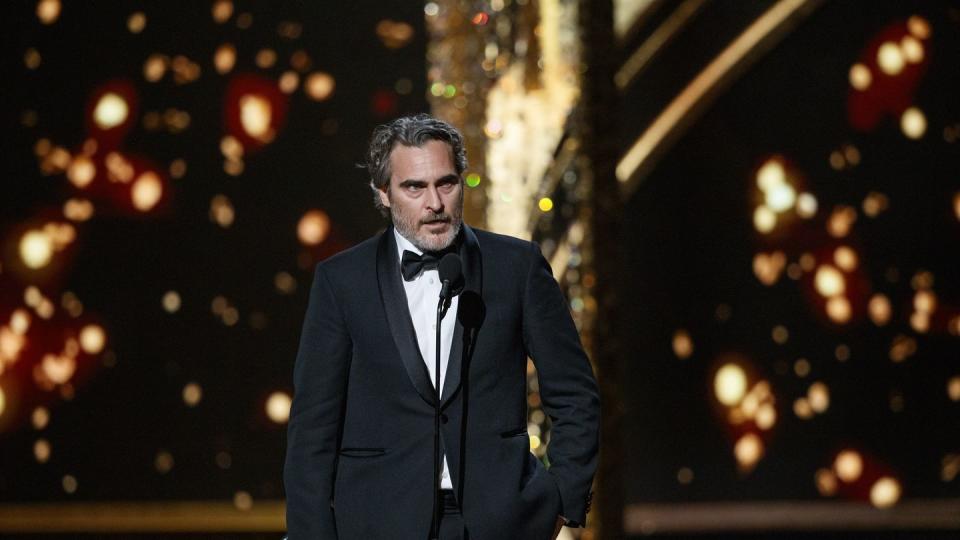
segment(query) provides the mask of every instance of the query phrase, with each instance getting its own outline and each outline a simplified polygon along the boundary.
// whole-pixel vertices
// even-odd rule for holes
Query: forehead
[[[430,140],[420,146],[407,146],[397,143],[392,150],[390,155],[391,173],[392,178],[429,180],[456,173],[451,146],[444,141]]]

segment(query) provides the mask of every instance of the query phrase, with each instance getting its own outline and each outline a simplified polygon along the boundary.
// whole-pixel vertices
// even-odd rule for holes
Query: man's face
[[[455,169],[451,147],[443,141],[431,140],[419,147],[396,145],[390,155],[390,168],[392,174],[388,188],[379,190],[379,195],[384,206],[389,208],[393,223],[397,231],[422,251],[439,251],[450,245],[458,233],[462,223],[463,190],[461,179]]]

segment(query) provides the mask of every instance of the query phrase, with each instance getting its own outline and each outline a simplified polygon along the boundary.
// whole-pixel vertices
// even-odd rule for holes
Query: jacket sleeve
[[[547,453],[550,465],[548,471],[557,483],[562,501],[562,516],[575,524],[584,524],[591,494],[590,490],[597,463],[600,412],[598,389],[591,365],[583,349],[565,299],[552,273],[537,244],[532,244],[532,262],[528,271],[523,303],[523,336],[526,349],[537,369],[542,403],[552,422],[551,438]]]
[[[292,540],[335,540],[337,536],[332,506],[338,440],[345,399],[352,344],[343,316],[321,262],[316,267],[294,367],[294,392],[287,434],[287,447],[284,475],[288,537]]]

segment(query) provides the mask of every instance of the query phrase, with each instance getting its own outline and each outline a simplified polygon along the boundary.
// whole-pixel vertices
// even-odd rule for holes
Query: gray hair
[[[377,126],[374,130],[369,144],[366,163],[361,165],[367,169],[370,179],[370,185],[373,192],[374,205],[385,217],[389,215],[389,210],[383,206],[377,191],[387,188],[392,174],[390,168],[390,155],[397,144],[414,147],[420,147],[430,140],[438,140],[447,143],[451,149],[457,174],[462,176],[463,171],[467,168],[467,160],[462,136],[457,129],[445,122],[426,114],[418,114],[414,116],[400,117],[388,123]]]

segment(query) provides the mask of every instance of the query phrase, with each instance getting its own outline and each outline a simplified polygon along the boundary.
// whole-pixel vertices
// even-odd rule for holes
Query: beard
[[[458,205],[452,213],[436,213],[421,217],[404,215],[402,211],[398,212],[395,206],[390,207],[391,218],[395,227],[399,233],[416,247],[425,252],[434,252],[443,250],[452,244],[462,225],[462,205]],[[444,232],[437,234],[424,229],[423,226],[432,223],[445,223],[449,224]]]

